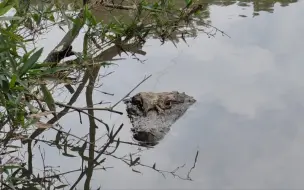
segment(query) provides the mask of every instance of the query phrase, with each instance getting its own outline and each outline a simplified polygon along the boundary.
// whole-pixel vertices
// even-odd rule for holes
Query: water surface
[[[186,166],[180,172],[185,174],[192,165],[197,150],[199,150],[198,162],[191,175],[194,181],[185,181],[168,175],[166,179],[161,175],[148,169],[138,168],[143,174],[134,173],[128,166],[113,160],[106,163],[110,166],[116,166],[112,169],[94,174],[92,184],[99,185],[106,189],[166,189],[170,188],[223,189],[290,189],[303,188],[304,160],[303,146],[304,140],[304,103],[303,62],[304,58],[302,42],[304,38],[304,24],[299,18],[303,17],[304,2],[298,2],[285,7],[275,4],[272,13],[262,11],[258,17],[252,17],[252,7],[244,7],[235,5],[227,6],[210,6],[210,18],[213,24],[226,32],[231,38],[218,35],[214,38],[209,38],[201,33],[197,38],[188,40],[188,45],[181,41],[176,48],[171,42],[161,46],[158,40],[149,40],[144,48],[148,55],[141,58],[147,60],[143,63],[139,62],[134,59],[128,59],[104,71],[115,70],[114,74],[103,79],[101,90],[114,93],[113,97],[96,92],[94,98],[96,102],[104,99],[115,102],[121,98],[141,80],[146,75],[152,74],[151,78],[138,88],[134,93],[142,91],[169,91],[174,90],[183,91],[197,99],[197,103],[189,109],[185,115],[173,126],[170,132],[161,143],[154,148],[142,153],[142,161],[151,165],[156,162],[158,167],[170,171],[186,162]],[[88,125],[77,122],[78,114],[63,118],[61,124],[71,129],[74,133],[83,134],[88,131]],[[117,125],[124,121],[125,127],[120,135],[122,139],[130,140],[130,125],[125,115],[121,117],[107,114],[102,114],[104,119]],[[58,157],[49,150],[49,162],[54,164],[63,163],[62,170],[69,170],[81,162],[76,159]],[[137,149],[136,147],[121,146],[120,155]],[[76,105],[85,105],[85,98],[80,98]],[[76,42],[75,48],[81,47],[81,42]],[[120,104],[117,109],[124,110],[124,105]],[[71,179],[75,179],[78,175],[70,175]],[[249,17],[238,17],[245,14]],[[102,129],[99,135],[103,134]]]

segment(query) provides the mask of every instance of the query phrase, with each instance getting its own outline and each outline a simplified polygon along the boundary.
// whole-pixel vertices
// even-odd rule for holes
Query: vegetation
[[[191,180],[190,173],[193,168],[184,176],[177,174],[178,170],[168,171],[160,170],[154,162],[150,165],[142,163],[140,157],[132,158],[137,153],[131,153],[124,157],[115,157],[115,152],[121,144],[132,146],[140,146],[135,143],[121,141],[118,135],[124,124],[117,127],[111,127],[101,119],[94,116],[96,110],[122,114],[114,108],[122,101],[108,107],[96,107],[92,99],[92,94],[101,69],[114,63],[118,56],[124,53],[131,56],[142,55],[146,54],[141,49],[148,38],[157,38],[164,43],[169,41],[175,44],[181,39],[186,42],[186,38],[196,36],[198,31],[214,37],[218,31],[225,36],[224,32],[212,26],[208,19],[208,3],[190,0],[181,1],[167,0],[151,1],[145,0],[127,1],[129,0],[112,1],[88,0],[71,2],[54,0],[40,1],[18,0],[3,0],[0,4],[0,99],[1,167],[1,189],[58,189],[66,187],[73,190],[84,179],[84,189],[90,189],[91,178],[95,169],[106,169],[106,161],[108,157],[122,161],[131,167],[132,171],[138,173],[137,166],[146,167],[158,172],[163,175],[169,174],[185,180]],[[45,165],[43,152],[40,148],[41,144],[57,148],[64,157],[76,157],[77,153],[83,164],[74,170],[70,171],[58,171],[51,167]],[[73,111],[79,112],[79,121],[82,122],[82,115],[87,115],[89,122],[88,137],[79,137],[68,132],[58,122],[62,117]],[[59,27],[67,33],[43,61],[42,55],[44,47],[35,47],[41,35],[46,35],[53,27]],[[33,161],[33,150],[39,150],[43,165],[42,171],[34,171],[37,167]],[[82,52],[75,52],[71,44],[84,31]],[[102,128],[101,124],[107,134],[103,138],[104,144],[97,147],[96,127]],[[59,102],[54,93],[61,90],[71,95],[70,100],[66,102]],[[87,106],[83,108],[73,106],[84,89]],[[79,177],[72,182],[65,182],[62,177],[73,172],[79,172]],[[56,132],[53,138],[49,139],[41,137],[46,130]],[[198,154],[194,156],[196,162]],[[107,19],[103,19],[105,14]]]
[[[81,6],[79,2],[69,3],[63,3],[59,1],[37,2],[5,0],[0,3],[1,27],[1,84],[1,121],[2,168],[3,174],[2,189],[59,189],[67,186],[72,190],[85,177],[84,189],[90,189],[90,183],[93,172],[97,167],[105,169],[104,165],[106,158],[111,156],[124,162],[133,168],[137,165],[148,167],[163,174],[167,173],[153,166],[141,164],[139,157],[133,159],[131,153],[129,158],[117,158],[114,154],[121,143],[133,146],[138,144],[131,142],[121,142],[117,136],[123,125],[115,129],[106,124],[102,119],[94,116],[94,110],[100,110],[123,114],[113,109],[119,102],[113,106],[104,108],[95,108],[92,99],[92,93],[101,68],[111,65],[114,58],[122,53],[145,54],[141,49],[147,38],[152,37],[157,38],[164,42],[169,40],[175,43],[174,39],[180,38],[185,39],[199,28],[193,21],[202,21],[201,14],[205,7],[190,0],[186,1],[182,7],[176,7],[172,0],[155,2],[139,1],[134,4],[124,1],[117,3],[102,1],[85,1]],[[51,168],[44,167],[41,172],[33,170],[33,149],[38,146],[39,150],[40,144],[44,144],[57,147],[63,156],[74,157],[75,151],[86,165],[76,170],[60,173]],[[64,131],[58,124],[59,120],[71,110],[79,112],[80,121],[83,114],[87,115],[89,120],[89,138],[82,138]],[[68,30],[65,36],[43,61],[42,59],[43,47],[33,48],[41,35],[46,34],[53,26],[60,26],[64,31],[64,24]],[[107,135],[101,150],[96,147],[96,126],[103,125]],[[64,86],[72,96],[68,103],[59,102],[53,94]],[[71,45],[81,31],[85,31],[82,52],[74,52]],[[72,106],[85,87],[87,108],[78,108]],[[62,176],[72,172],[79,172],[79,178],[70,184],[62,182]],[[96,18],[94,14],[98,9],[107,9],[106,13],[111,13],[112,17],[105,21]],[[44,139],[39,135],[47,129],[56,131],[57,133],[54,139]],[[122,17],[110,12],[114,10],[128,11],[128,19],[122,20]],[[27,152],[26,161],[17,160],[17,153]],[[74,56],[74,59],[67,60],[64,58]],[[173,175],[177,175],[176,171],[168,172]],[[209,36],[215,34],[206,32]],[[189,174],[185,179],[190,180]],[[40,157],[44,160],[42,152]],[[139,171],[132,169],[135,173]]]

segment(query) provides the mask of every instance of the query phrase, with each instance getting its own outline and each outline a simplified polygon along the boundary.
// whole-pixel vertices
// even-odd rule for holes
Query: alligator
[[[132,97],[125,99],[124,102],[126,105],[126,109],[127,115],[132,125],[131,132],[133,133],[133,137],[140,145],[145,146],[154,146],[158,144],[164,137],[169,131],[171,127],[188,109],[192,105],[197,101],[194,98],[185,94],[184,92],[173,91],[171,92],[142,92],[138,93]]]

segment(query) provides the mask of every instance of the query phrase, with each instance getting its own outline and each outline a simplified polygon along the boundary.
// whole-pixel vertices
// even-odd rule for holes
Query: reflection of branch
[[[118,111],[107,108],[101,108],[87,107],[83,108],[79,107],[76,107],[64,104],[59,102],[55,102],[55,104],[63,107],[67,107],[75,110],[79,112],[81,111],[79,110],[96,110],[107,111],[111,112],[121,115],[124,113]]]
[[[165,174],[170,174],[174,177],[178,177],[179,179],[192,181],[190,174],[195,167],[196,165],[199,152],[200,151],[197,151],[193,165],[189,171],[188,172],[187,176],[185,177],[180,176],[177,172],[179,169],[184,167],[185,165],[185,164],[181,166],[176,167],[174,170],[170,171],[163,170],[159,169],[156,168],[156,164],[155,162],[153,166],[151,166],[138,162],[135,164],[146,168],[154,169],[153,170],[158,172],[159,173],[165,178],[166,178]],[[110,154],[109,156],[110,156],[123,162],[127,164],[127,165],[131,165],[129,163],[133,160],[129,159],[128,159],[124,157],[118,157],[114,155]]]
[[[188,179],[192,179],[190,177],[190,174],[195,167],[196,165],[199,152],[198,150],[195,157],[194,163],[192,167],[188,173],[187,176]]]
[[[73,170],[65,172],[62,173],[49,176],[47,176],[39,178],[35,178],[34,181],[38,180],[37,181],[46,179],[55,178],[59,178],[61,176],[72,173],[81,171],[81,169],[76,169],[74,170]],[[102,170],[111,169],[114,167],[104,167],[100,168],[96,168],[95,170]]]
[[[33,170],[32,160],[33,156],[32,151],[31,142],[29,142],[28,145],[27,149],[28,151],[28,175],[32,174]]]
[[[136,143],[130,142],[119,140],[119,143],[131,145],[142,147],[147,148],[153,148],[155,147],[147,145],[143,145]],[[118,140],[113,140],[114,142],[118,142]]]
[[[207,28],[211,28],[211,31],[205,31],[205,29],[199,29],[201,28],[196,29],[197,31],[205,33],[209,38],[212,37],[216,37],[214,36],[218,33],[216,32],[219,32],[223,35],[221,36],[226,36],[230,38],[231,38],[228,34],[216,27],[212,25],[205,22],[201,23],[201,25],[203,25]]]
[[[174,170],[170,171],[163,170],[159,169],[156,168],[156,163],[152,166],[151,166],[137,162],[137,164],[135,164],[146,168],[152,169],[157,172],[161,174],[164,178],[166,178],[165,174],[170,174],[174,177],[178,177],[180,179],[185,180],[189,180],[191,181],[192,179],[187,177],[183,177],[176,173],[179,169],[184,167],[185,165],[185,164],[181,166],[176,167]],[[116,159],[120,160],[128,165],[130,165],[131,160],[129,159],[124,158],[120,158],[116,156],[112,155],[109,155]]]
[[[109,136],[109,140],[108,141],[104,147],[95,158],[93,161],[94,165],[94,167],[95,167],[103,162],[106,159],[104,159],[99,163],[98,164],[98,159],[103,155],[106,150],[110,145],[113,141],[122,128],[123,126],[123,124],[121,124],[119,128],[116,131],[113,136]],[[73,190],[76,186],[81,180],[86,173],[87,171],[87,169],[83,170],[85,171],[82,171],[78,178],[72,186],[71,186],[70,190]]]
[[[78,98],[86,84],[88,80],[90,73],[87,71],[86,71],[82,79],[82,81],[80,85],[78,87],[76,91],[71,98],[67,105],[72,105]],[[53,124],[59,120],[62,117],[68,113],[70,108],[67,108],[67,107],[57,114],[57,117],[54,117],[46,123],[50,124]],[[31,134],[30,139],[34,139],[42,133],[45,129],[44,128],[41,128],[37,129]],[[25,141],[22,143],[24,144],[27,142]]]
[[[58,132],[66,134],[66,135],[71,136],[79,140],[87,143],[89,144],[91,143],[75,135],[68,132],[62,131],[64,130],[57,129],[54,127],[51,128],[55,130]],[[62,128],[61,125],[60,127]]]
[[[76,109],[78,108],[75,109],[75,107],[69,107],[71,108],[76,110],[77,111],[89,116],[90,117],[91,117],[98,121],[104,125],[105,125],[108,130],[109,130],[108,124],[107,124],[100,119],[94,116],[89,113],[88,113],[81,109]]]
[[[121,99],[110,108],[113,109],[115,107],[122,101],[127,97],[139,86],[153,75],[148,75],[150,76],[146,77],[137,85],[129,92]]]
[[[126,6],[113,4],[105,3],[102,4],[102,5],[108,8],[111,8],[123,10],[135,10],[136,8],[136,6]]]
[[[105,61],[113,59],[114,57],[118,55],[121,51],[118,47],[114,46],[113,46],[109,48],[100,53],[96,58],[100,61]],[[87,70],[84,75],[80,85],[78,87],[76,91],[71,98],[67,105],[71,105],[75,103],[86,84],[88,80],[91,73]],[[127,44],[123,45],[123,47],[125,51],[134,52],[140,54],[145,54],[145,52],[140,51],[140,47],[141,49],[143,47],[137,43],[133,43],[131,44]],[[71,108],[69,107],[65,107],[61,112],[57,114],[57,117],[54,117],[46,123],[50,124],[53,124],[59,120],[59,119],[67,114]],[[31,134],[30,139],[34,139],[42,133],[45,129],[40,128],[38,129],[37,129]],[[23,140],[23,144],[27,143]],[[112,111],[113,107],[111,107]]]
[[[88,110],[88,113],[93,117],[89,117],[89,135],[90,143],[93,143],[89,145],[89,157],[87,166],[87,170],[86,175],[87,177],[85,181],[84,188],[85,189],[90,189],[90,184],[93,173],[94,165],[94,159],[95,151],[94,153],[95,148],[94,144],[96,140],[96,129],[97,127],[94,119],[94,110],[90,109],[92,110]],[[94,85],[99,72],[99,68],[98,70],[93,67],[88,68],[93,72],[89,78],[89,84],[86,89],[86,97],[87,107],[93,107],[93,98],[92,96],[94,88]]]

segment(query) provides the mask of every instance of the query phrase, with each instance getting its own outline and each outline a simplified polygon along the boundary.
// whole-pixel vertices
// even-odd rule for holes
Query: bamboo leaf
[[[19,72],[19,76],[21,77],[22,76],[28,72],[28,70],[32,68],[34,64],[36,64],[38,59],[39,59],[42,53],[43,49],[42,47],[41,49],[35,52],[24,64],[21,68]]]
[[[14,5],[15,4],[12,4],[8,5],[2,8],[0,8],[0,16],[6,14]]]
[[[40,85],[42,91],[44,96],[44,101],[45,101],[47,105],[50,110],[56,112],[55,103],[55,102],[50,92],[45,85]]]
[[[4,169],[3,167],[4,170],[11,169],[21,168],[21,166],[17,165],[4,165]]]
[[[17,79],[17,75],[13,74],[9,85],[10,89],[12,89],[15,85],[15,83]]]

